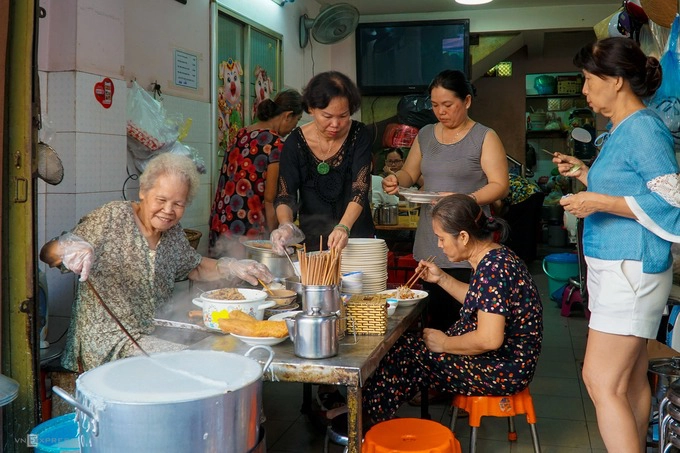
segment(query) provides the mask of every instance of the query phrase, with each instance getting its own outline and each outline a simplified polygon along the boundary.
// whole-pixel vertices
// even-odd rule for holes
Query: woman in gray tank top
[[[509,189],[508,167],[504,148],[497,134],[491,129],[467,117],[474,93],[474,88],[461,71],[444,70],[435,77],[428,88],[434,113],[440,122],[422,127],[401,170],[383,179],[383,189],[389,194],[397,194],[399,187],[411,187],[422,174],[424,181],[424,191],[439,192],[444,195],[454,193],[469,194],[489,214],[488,205],[505,197]],[[438,246],[438,238],[433,234],[431,214],[432,205],[422,205],[413,253],[416,260],[424,260],[432,255],[436,256],[435,264],[459,280],[468,282],[470,277],[470,263],[451,263]],[[430,295],[428,309],[429,327],[445,330],[459,318],[460,303],[434,285],[425,285]]]

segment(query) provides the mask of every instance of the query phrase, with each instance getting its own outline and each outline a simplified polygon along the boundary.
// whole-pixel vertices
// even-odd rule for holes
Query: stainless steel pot
[[[299,313],[293,318],[286,318],[285,320],[289,333],[290,338],[294,343],[294,352],[296,356],[309,359],[319,359],[331,357],[337,355],[339,346],[338,333],[338,316],[334,313],[322,313],[319,307],[315,306],[308,311]]]
[[[295,271],[292,266],[290,261],[287,257],[278,255],[271,250],[271,242],[267,240],[250,240],[243,243],[246,250],[246,258],[255,260],[267,266],[270,271],[275,278],[285,278],[295,276]],[[292,261],[297,261],[297,255],[291,255]]]
[[[675,357],[659,358],[649,360],[648,374],[652,390],[652,394],[656,399],[657,401],[661,401],[665,396],[672,383],[680,378],[680,356]]]
[[[374,215],[374,223],[381,225],[398,225],[398,205],[380,204],[375,208]]]
[[[262,372],[267,369],[273,359],[273,350],[265,346],[254,346],[244,356],[218,351],[184,351],[156,354],[149,357],[138,356],[111,362],[86,372],[76,380],[76,399],[56,385],[52,390],[77,408],[81,452],[187,452],[211,452],[215,451],[248,452],[256,448],[262,441],[260,433]],[[264,367],[248,356],[255,349],[263,349],[270,353]]]

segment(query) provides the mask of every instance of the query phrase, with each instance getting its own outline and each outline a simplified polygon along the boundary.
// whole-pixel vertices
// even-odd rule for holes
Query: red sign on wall
[[[107,109],[112,105],[112,100],[114,92],[114,86],[112,80],[109,78],[105,78],[100,82],[96,83],[94,86],[94,93],[95,97],[102,106]]]

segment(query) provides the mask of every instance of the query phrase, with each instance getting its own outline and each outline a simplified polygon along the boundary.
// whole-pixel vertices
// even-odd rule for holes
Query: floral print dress
[[[480,262],[470,281],[470,286],[461,310],[461,318],[445,332],[450,336],[459,336],[477,329],[477,314],[480,310],[506,317],[505,339],[500,349],[477,355],[462,355],[430,352],[419,335],[407,334],[398,340],[381,362],[373,376],[367,380],[364,390],[364,406],[375,422],[390,419],[403,403],[411,399],[419,391],[422,383],[438,391],[469,395],[507,395],[514,394],[526,388],[532,380],[541,348],[542,336],[542,306],[537,288],[524,263],[507,247],[490,250]]]
[[[83,217],[72,232],[89,242],[94,247],[95,257],[88,280],[99,294],[104,302],[147,353],[180,349],[184,347],[148,336],[154,332],[153,318],[157,308],[169,300],[172,295],[176,279],[186,278],[190,272],[200,264],[202,257],[190,245],[182,228],[179,224],[164,232],[155,250],[151,250],[136,223],[132,203],[119,201],[108,203]],[[132,343],[101,305],[87,283],[79,281],[61,366],[73,371],[88,370],[110,361],[138,353]]]
[[[235,145],[224,157],[210,218],[209,246],[212,250],[221,234],[227,237],[238,236],[245,236],[251,239],[261,239],[268,235],[264,204],[265,184],[269,165],[279,162],[284,140],[273,130],[254,130],[249,132],[244,128],[238,131]]]

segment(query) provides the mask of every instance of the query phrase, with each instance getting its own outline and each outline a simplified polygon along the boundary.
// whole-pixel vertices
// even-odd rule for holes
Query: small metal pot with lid
[[[398,225],[398,205],[380,204],[375,208],[374,217],[374,223],[380,225]]]
[[[307,312],[298,313],[294,318],[286,318],[285,320],[291,340],[294,342],[294,351],[295,355],[303,358],[314,359],[321,359],[335,356],[338,352],[339,344],[337,329],[338,318],[335,313],[322,313],[319,307],[314,306]]]

